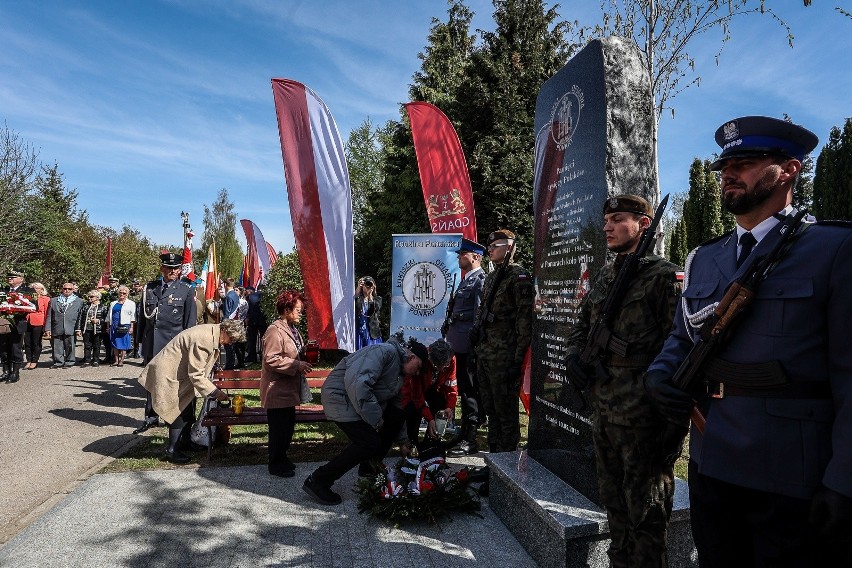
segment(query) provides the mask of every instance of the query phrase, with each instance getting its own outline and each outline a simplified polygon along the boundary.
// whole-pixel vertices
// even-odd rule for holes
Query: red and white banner
[[[247,242],[247,249],[246,258],[244,263],[243,286],[250,286],[256,289],[258,284],[262,283],[268,274],[271,266],[269,255],[268,247],[264,237],[258,226],[250,220],[242,219],[240,222],[245,234]]]
[[[270,264],[270,268],[276,264],[278,258],[278,254],[275,249],[273,245],[266,240],[266,246],[269,260]]]
[[[280,137],[293,231],[308,304],[307,317],[309,339],[318,341],[320,348],[354,351],[354,254],[350,184],[342,141],[331,113],[318,95],[301,83],[286,79],[271,79]]]
[[[192,255],[192,238],[194,234],[187,224],[185,231],[184,246],[183,259],[183,263],[181,271],[181,276],[190,282],[195,283],[197,278],[194,272],[194,269]]]
[[[412,134],[430,227],[433,233],[462,233],[465,238],[477,241],[476,220],[470,178],[466,162],[457,133],[448,119],[440,109],[426,102],[405,103],[411,125]]]
[[[103,271],[99,280],[97,286],[109,286],[109,279],[112,275],[111,271],[112,259],[112,248],[111,237],[107,237],[107,245],[106,258]]]
[[[215,251],[215,241],[212,241],[208,250],[208,257],[204,265],[205,271],[202,275],[205,285],[205,301],[218,300],[218,272]]]

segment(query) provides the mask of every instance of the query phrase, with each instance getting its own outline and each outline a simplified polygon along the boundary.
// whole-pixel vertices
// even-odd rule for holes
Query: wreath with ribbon
[[[16,292],[0,292],[0,314],[4,315],[23,314],[31,313],[36,311],[37,307],[32,300],[23,294]]]
[[[406,522],[426,520],[437,523],[438,519],[455,511],[460,511],[478,515],[480,503],[476,492],[469,487],[470,473],[467,467],[455,472],[446,463],[443,457],[436,457],[423,461],[410,457],[401,459],[389,469],[384,463],[375,464],[377,473],[359,478],[355,489],[359,496],[359,512],[394,522],[397,527]]]

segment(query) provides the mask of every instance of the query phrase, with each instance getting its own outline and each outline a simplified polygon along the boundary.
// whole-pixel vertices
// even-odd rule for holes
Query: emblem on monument
[[[551,110],[550,121],[551,135],[559,150],[563,150],[570,146],[572,138],[579,124],[580,114],[584,104],[584,99],[582,90],[576,85],[572,85],[571,90],[558,99],[554,104]]]

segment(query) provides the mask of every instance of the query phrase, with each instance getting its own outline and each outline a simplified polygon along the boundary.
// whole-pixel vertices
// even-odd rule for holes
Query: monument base
[[[490,468],[490,485],[489,504],[491,508],[541,567],[591,568],[608,568],[609,561],[606,551],[609,544],[607,519],[604,511],[522,451],[486,455],[486,460]],[[689,502],[686,482],[677,479],[674,506],[668,534],[669,566],[673,568],[692,568],[698,565],[689,525]]]

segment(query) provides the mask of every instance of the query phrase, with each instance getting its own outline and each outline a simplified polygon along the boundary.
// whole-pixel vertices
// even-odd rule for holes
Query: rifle
[[[641,261],[653,247],[657,239],[657,229],[669,198],[668,193],[662,200],[656,210],[652,222],[644,232],[635,251],[627,255],[614,281],[598,316],[591,328],[583,350],[578,357],[569,357],[566,366],[566,375],[570,383],[574,385],[585,406],[581,391],[590,384],[592,376],[597,375],[602,381],[607,375],[602,363],[603,357],[608,350],[622,357],[627,357],[628,342],[612,334],[611,325],[618,313],[627,291],[637,272]]]
[[[445,339],[449,327],[452,322],[452,317],[455,301],[455,294],[457,273],[453,273],[453,282],[450,289],[449,299],[446,308],[445,319],[441,327],[441,337]]]
[[[704,385],[703,372],[707,365],[730,339],[733,332],[754,301],[759,287],[771,271],[783,257],[793,240],[800,232],[805,211],[801,211],[794,215],[788,215],[782,223],[778,231],[782,236],[767,254],[751,260],[746,271],[730,284],[723,297],[707,320],[703,322],[698,334],[698,339],[673,376],[672,381],[675,386],[691,395],[695,399]],[[691,417],[699,432],[703,433],[705,420],[698,408],[693,406]]]
[[[498,285],[507,269],[515,247],[515,241],[513,241],[502,260],[495,271],[495,275],[487,292],[488,294],[481,303],[477,311],[474,324],[469,333],[471,347],[474,349],[481,339],[482,329],[481,331],[482,322],[493,322],[494,316],[491,310]]]

